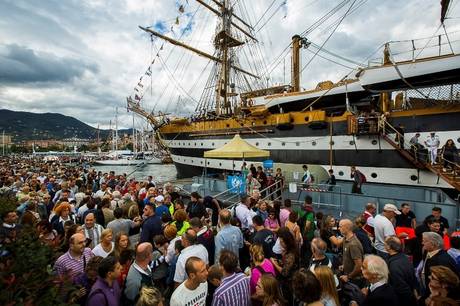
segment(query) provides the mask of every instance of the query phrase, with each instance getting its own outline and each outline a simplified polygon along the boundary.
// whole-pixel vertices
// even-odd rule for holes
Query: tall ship
[[[452,164],[453,173],[427,162],[421,147],[418,153],[408,142],[418,133],[420,146],[434,133],[440,143],[439,150],[449,138],[460,147],[460,55],[454,52],[447,30],[423,46],[417,47],[414,40],[407,42],[413,47],[408,50],[408,58],[401,61],[391,42],[383,44],[381,61],[377,63],[369,62],[353,69],[337,82],[325,81],[310,90],[301,89],[301,54],[303,50],[315,47],[305,33],[293,35],[289,48],[291,56],[290,83],[267,87],[263,75],[254,71],[256,65],[243,66],[240,56],[249,52],[258,41],[254,27],[235,12],[235,1],[225,0],[197,1],[204,9],[212,12],[219,20],[213,40],[214,53],[205,52],[159,32],[151,27],[139,27],[153,37],[210,60],[210,73],[194,114],[188,117],[149,113],[144,110],[137,92],[128,98],[128,109],[144,115],[152,124],[161,145],[169,150],[179,177],[189,177],[202,174],[205,166],[211,173],[241,168],[242,161],[203,157],[205,151],[222,147],[238,134],[249,143],[261,149],[268,150],[276,168],[301,170],[304,164],[325,173],[332,167],[338,180],[350,180],[350,166],[354,165],[365,174],[368,182],[448,188],[460,190],[460,183],[456,178],[458,167],[456,159]],[[441,25],[444,20],[450,1],[441,1]],[[423,50],[428,47],[436,49],[436,54],[421,56]],[[315,57],[323,47],[316,45]],[[354,1],[342,1],[347,4],[352,8]]]

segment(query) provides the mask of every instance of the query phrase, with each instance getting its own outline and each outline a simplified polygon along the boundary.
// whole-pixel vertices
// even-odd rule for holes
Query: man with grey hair
[[[416,299],[414,293],[416,283],[416,279],[413,267],[408,258],[402,251],[403,250],[403,246],[399,238],[395,236],[390,236],[385,239],[385,249],[388,253],[389,257],[387,261],[389,270],[389,282],[393,287],[398,297],[398,305],[402,306],[409,305],[416,305]]]
[[[362,305],[382,306],[397,305],[398,303],[398,298],[392,286],[388,282],[388,278],[389,272],[388,267],[385,261],[382,257],[374,255],[369,255],[365,257],[362,268],[363,276],[370,283],[370,287],[362,290],[366,297]],[[352,305],[357,305],[353,303]]]
[[[455,262],[449,254],[444,250],[444,246],[443,239],[438,233],[432,232],[424,232],[422,235],[422,242],[424,254],[423,259],[420,263],[417,269],[417,275],[422,286],[422,296],[428,297],[430,293],[429,285],[429,278],[431,274],[431,267],[441,265],[439,266],[444,266],[450,269],[458,275],[460,275],[457,269]]]

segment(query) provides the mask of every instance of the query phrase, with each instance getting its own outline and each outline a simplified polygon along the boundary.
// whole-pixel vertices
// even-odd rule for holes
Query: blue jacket
[[[162,222],[160,217],[156,215],[147,218],[143,223],[140,238],[140,243],[147,242],[153,243],[153,240],[154,236],[163,234],[162,233]]]

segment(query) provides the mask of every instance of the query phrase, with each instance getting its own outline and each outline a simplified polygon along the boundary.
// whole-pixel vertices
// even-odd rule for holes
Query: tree
[[[67,296],[76,290],[69,281],[60,282],[53,274],[51,268],[55,261],[55,253],[51,247],[42,243],[35,229],[31,227],[26,227],[22,229],[17,240],[9,244],[3,244],[0,248],[0,305],[51,305],[55,306],[66,305],[72,305],[65,301]],[[0,195],[0,202],[1,212],[10,211],[14,204],[14,199],[4,195]]]

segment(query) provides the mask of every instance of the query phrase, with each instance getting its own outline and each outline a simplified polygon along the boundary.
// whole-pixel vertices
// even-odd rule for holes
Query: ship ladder
[[[437,164],[433,165],[425,159],[420,158],[421,154],[418,152],[418,148],[402,140],[404,136],[394,127],[389,122],[384,119],[380,119],[379,126],[381,126],[380,133],[383,139],[399,152],[404,158],[412,163],[416,167],[418,171],[425,169],[430,171],[438,176],[438,180],[437,183],[439,183],[439,179],[443,179],[447,183],[453,187],[458,191],[460,191],[460,166],[457,162],[445,160],[440,153],[438,156]],[[393,139],[387,134],[388,132],[396,134],[396,140]],[[443,166],[446,162],[448,169],[444,169]]]

